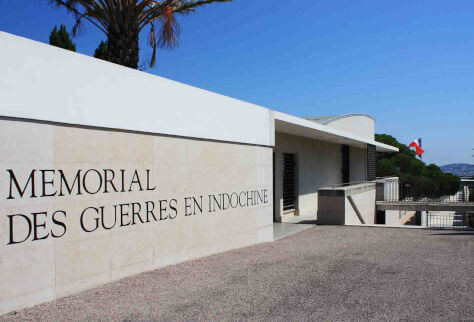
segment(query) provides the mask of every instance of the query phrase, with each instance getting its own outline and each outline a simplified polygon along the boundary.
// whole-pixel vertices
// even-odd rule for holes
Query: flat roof
[[[336,115],[318,116],[302,117],[305,119],[318,123],[325,125],[340,119],[356,116],[361,116],[369,118],[375,121],[375,119],[369,115],[365,114],[361,114],[357,113],[358,114],[348,114]]]
[[[344,144],[360,148],[366,148],[367,143],[375,146],[377,152],[399,152],[398,148],[372,140],[355,135],[351,133],[336,129],[330,127],[310,120],[275,111],[273,111],[273,115],[275,122],[275,132],[279,132],[284,133],[301,136],[313,139],[331,142],[339,144]]]
[[[346,116],[314,117],[310,120],[286,114],[180,83],[160,77],[66,50],[6,33],[0,31],[0,43],[5,50],[0,52],[0,69],[5,71],[4,86],[0,86],[0,96],[2,100],[0,107],[0,116],[41,121],[135,131],[267,146],[274,145],[274,131],[282,132],[330,142],[365,148],[367,144],[376,145],[377,151],[398,152],[397,148],[317,123],[317,119],[325,123]],[[56,95],[51,95],[51,88],[56,88]],[[140,95],[129,95],[135,91]]]
[[[239,100],[123,66],[39,42],[5,33],[0,31],[0,116],[65,124],[86,126],[194,138],[267,146],[271,146],[270,117],[269,109]]]

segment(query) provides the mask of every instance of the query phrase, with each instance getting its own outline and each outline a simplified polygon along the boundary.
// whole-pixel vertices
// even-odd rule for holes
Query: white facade
[[[3,76],[0,80],[0,96],[1,100],[0,115],[22,118],[136,131],[263,145],[270,146],[269,117],[269,110],[265,108],[163,78],[41,43],[0,32],[0,45],[2,49],[0,67]]]
[[[350,180],[359,181],[366,177],[366,145],[374,145],[380,151],[396,151],[396,149],[375,141],[357,126],[340,128],[320,124],[93,58],[0,32],[0,165],[0,314],[50,300],[138,273],[227,250],[272,240],[273,221],[280,213],[281,178],[277,170],[282,153],[297,153],[300,166],[298,197],[299,213],[315,213],[318,209],[318,190],[321,186],[341,183],[341,145],[348,145],[352,159]]]
[[[374,139],[375,124],[375,120],[371,117],[367,115],[359,114],[352,114],[348,115],[340,115],[328,117],[308,117],[307,119],[314,121],[321,124],[326,125],[332,128],[352,133],[353,134],[370,140]]]

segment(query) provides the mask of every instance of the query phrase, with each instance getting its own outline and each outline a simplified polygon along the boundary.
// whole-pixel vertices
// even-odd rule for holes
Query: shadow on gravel
[[[463,232],[458,232],[440,233],[431,233],[430,235],[446,236],[455,235],[469,235],[474,236],[474,231],[461,231]]]
[[[316,221],[314,220],[304,220],[297,223],[298,224],[312,224],[316,225]]]

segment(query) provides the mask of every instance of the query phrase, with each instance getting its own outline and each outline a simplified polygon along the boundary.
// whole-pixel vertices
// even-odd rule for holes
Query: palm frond
[[[75,35],[80,31],[81,27],[82,20],[85,19],[94,25],[99,29],[106,34],[107,25],[107,21],[103,15],[101,10],[97,6],[96,1],[76,0],[49,0],[50,5],[54,7],[60,8],[64,8],[75,17],[75,24],[73,28],[73,35]],[[90,3],[94,4],[92,7]]]
[[[203,6],[211,3],[224,2],[230,2],[233,0],[202,0],[194,1],[191,0],[187,1],[180,1],[181,5],[177,6],[174,12],[179,13],[185,13],[194,12],[197,7]]]
[[[138,36],[145,26],[150,26],[150,30],[148,41],[149,46],[154,50],[150,62],[151,68],[156,62],[156,51],[157,47],[171,49],[177,46],[179,42],[180,28],[175,16],[175,14],[188,14],[195,11],[198,7],[213,3],[224,2],[229,2],[233,0],[47,0],[54,7],[63,7],[75,17],[75,23],[73,29],[73,35],[77,35],[82,30],[83,20],[87,20],[107,35],[108,39],[111,37],[118,41],[117,35],[121,35],[120,39],[138,39]],[[124,41],[129,44],[130,40]]]
[[[173,13],[173,7],[166,7],[162,16],[162,22],[159,39],[158,40],[158,44],[161,48],[165,48],[172,49],[178,45],[178,39],[180,32],[180,28]]]
[[[151,25],[151,27],[149,39],[149,44],[151,48],[152,46],[153,51],[150,62],[149,66],[152,67],[155,65],[156,61],[156,55],[157,43],[155,30],[155,26],[153,22],[149,24]]]

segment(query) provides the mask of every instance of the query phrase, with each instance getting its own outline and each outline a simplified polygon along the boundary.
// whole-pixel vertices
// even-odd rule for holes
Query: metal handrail
[[[473,195],[474,191],[472,185],[468,182],[459,181],[419,179],[404,179],[392,178],[379,181],[381,186],[383,183],[383,199],[376,201],[381,202],[414,203],[424,204],[435,203],[449,204],[456,203],[472,203]]]

